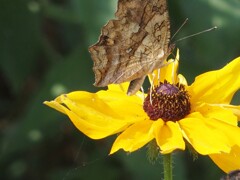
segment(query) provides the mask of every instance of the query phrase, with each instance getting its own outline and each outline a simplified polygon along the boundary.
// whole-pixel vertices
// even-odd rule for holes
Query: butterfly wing
[[[102,28],[102,32],[98,42],[89,48],[94,63],[93,70],[95,74],[95,86],[106,86],[109,84],[116,83],[116,84],[140,78],[151,72],[155,69],[159,68],[163,66],[163,62],[169,54],[168,46],[169,48],[170,29],[169,16],[168,14],[166,0],[118,0],[118,8],[115,15],[116,19],[111,20]]]

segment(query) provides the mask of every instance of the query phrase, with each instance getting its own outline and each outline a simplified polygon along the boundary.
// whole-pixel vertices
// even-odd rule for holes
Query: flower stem
[[[168,154],[164,154],[163,156],[163,160],[164,176],[164,180],[172,180],[172,154],[170,153]]]

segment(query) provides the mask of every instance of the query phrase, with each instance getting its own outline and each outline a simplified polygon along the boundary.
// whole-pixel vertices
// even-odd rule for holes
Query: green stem
[[[163,159],[164,175],[164,180],[172,180],[172,154],[170,153],[171,154],[167,154],[163,155]]]

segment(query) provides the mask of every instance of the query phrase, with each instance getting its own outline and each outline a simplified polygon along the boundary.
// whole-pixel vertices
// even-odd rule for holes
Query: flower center
[[[190,99],[188,94],[183,85],[177,84],[176,85],[168,83],[167,81],[164,81],[164,83],[160,83],[160,85],[156,87],[151,91],[153,92],[150,91],[144,101],[143,108],[146,113],[147,113],[151,120],[156,120],[160,118],[161,118],[165,121],[177,121],[183,118],[190,113],[191,108],[190,103]]]

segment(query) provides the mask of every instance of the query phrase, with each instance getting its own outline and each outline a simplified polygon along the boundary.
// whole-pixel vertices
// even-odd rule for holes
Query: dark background
[[[57,95],[77,90],[84,90],[92,92],[99,90],[93,86],[94,78],[92,70],[92,61],[88,52],[88,47],[97,41],[101,28],[114,14],[117,0],[0,0],[0,7],[0,176],[0,180],[17,179],[42,179],[56,180],[61,179],[65,180],[80,179],[87,180],[100,179],[141,179],[161,179],[163,174],[161,161],[152,166],[146,159],[146,148],[130,154],[120,151],[112,156],[108,156],[111,145],[116,136],[96,141],[90,139],[77,130],[72,124],[67,117],[43,105],[42,101],[54,99]],[[217,30],[207,33],[180,42],[176,45],[180,50],[180,73],[184,74],[191,83],[196,75],[211,70],[220,68],[233,59],[240,55],[240,0],[169,0],[169,8],[171,19],[171,32],[175,32],[186,18],[190,18],[188,22],[174,39],[175,40],[214,26],[218,26]],[[206,156],[199,156],[198,160],[193,161],[191,155],[187,152],[176,152],[174,156],[174,179],[181,180],[206,180],[219,179],[224,173]],[[239,104],[240,99],[237,95],[233,102]]]

